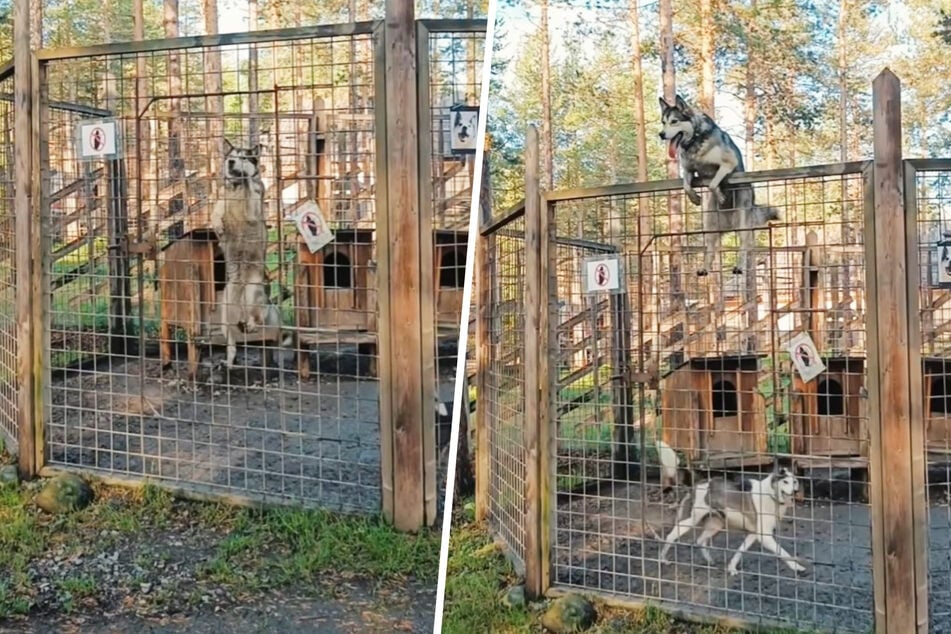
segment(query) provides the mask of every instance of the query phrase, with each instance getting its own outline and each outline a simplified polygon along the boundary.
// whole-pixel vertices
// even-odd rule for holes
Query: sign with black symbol
[[[826,367],[820,356],[817,348],[810,335],[805,332],[801,332],[790,340],[787,348],[797,372],[804,382],[809,382],[825,371]]]
[[[937,242],[935,255],[933,259],[937,264],[936,286],[943,288],[951,288],[951,240],[946,239]]]
[[[450,149],[453,154],[474,154],[476,150],[476,143],[479,120],[479,106],[458,105],[450,108],[451,131],[450,136]]]
[[[334,234],[326,221],[318,204],[312,200],[308,200],[299,208],[297,212],[286,219],[295,224],[310,252],[313,253],[322,248],[334,240]]]

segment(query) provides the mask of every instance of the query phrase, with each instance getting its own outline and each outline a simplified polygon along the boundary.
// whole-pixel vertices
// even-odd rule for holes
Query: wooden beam
[[[917,491],[914,486],[924,482],[924,461],[919,318],[917,307],[917,262],[915,218],[906,218],[903,196],[900,89],[899,79],[887,68],[873,81],[873,129],[874,169],[872,173],[871,201],[866,200],[865,231],[869,307],[868,322],[870,458],[873,565],[875,589],[875,632],[905,634],[927,631],[927,570],[925,560],[924,526],[916,526],[925,516],[923,487]]]
[[[387,242],[386,254],[388,265],[380,280],[382,295],[386,295],[388,320],[381,327],[389,333],[381,340],[380,391],[388,391],[389,411],[381,417],[381,440],[392,445],[390,474],[384,470],[384,495],[392,498],[384,503],[384,512],[398,530],[415,531],[426,523],[424,489],[423,426],[434,422],[434,375],[425,376],[423,357],[434,350],[423,350],[421,324],[421,248],[419,206],[419,175],[416,63],[416,35],[413,0],[387,0],[385,10],[384,36],[385,58],[384,86],[385,104],[385,156],[386,206],[379,211],[387,216],[382,239]]]
[[[524,490],[526,514],[524,521],[525,531],[524,555],[526,591],[531,598],[542,596],[544,589],[541,542],[542,536],[539,429],[542,405],[540,399],[544,377],[540,375],[541,353],[538,345],[543,334],[541,327],[542,242],[547,238],[543,233],[539,173],[539,138],[537,129],[530,125],[526,140],[525,167],[525,219],[526,283],[524,313],[525,324],[524,339],[524,413],[522,440],[526,464],[525,486]]]
[[[494,288],[497,279],[494,274],[496,241],[495,235],[476,235],[475,267],[473,274],[479,299],[475,307],[478,315],[476,327],[477,387],[477,400],[475,441],[476,445],[475,466],[475,499],[477,520],[484,521],[488,516],[490,501],[491,454],[489,426],[491,421],[497,421],[499,414],[496,399],[497,389],[492,372],[493,351],[499,352],[491,340]],[[490,154],[487,146],[483,158],[481,188],[479,204],[479,227],[487,226],[492,219],[489,164]]]
[[[30,43],[30,0],[15,0],[13,9],[14,29],[14,194],[16,254],[17,381],[18,445],[19,469],[23,478],[33,478],[37,472],[34,403],[36,395],[33,363],[34,359],[33,306],[33,256],[31,247],[33,234],[33,154],[35,134],[33,115],[32,65]]]

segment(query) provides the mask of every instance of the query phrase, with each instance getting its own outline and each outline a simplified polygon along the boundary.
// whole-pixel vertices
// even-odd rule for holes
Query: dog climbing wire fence
[[[896,159],[778,170],[734,176],[730,186],[753,186],[758,202],[779,208],[782,220],[756,228],[751,269],[734,275],[739,247],[736,232],[726,232],[711,275],[697,276],[704,256],[700,209],[688,202],[679,179],[539,194],[531,157],[527,157],[526,201],[507,220],[483,223],[479,267],[489,267],[481,312],[479,426],[486,430],[483,460],[490,485],[480,488],[477,505],[534,592],[590,591],[614,601],[659,604],[691,614],[822,631],[869,632],[878,611],[922,610],[927,600],[910,584],[899,589],[894,568],[887,576],[882,536],[905,549],[908,580],[923,575],[925,499],[916,492],[912,455],[924,455],[906,423],[894,426],[880,412],[899,412],[900,395],[881,368],[908,376],[906,385],[915,386],[915,354],[895,344],[899,322],[883,330],[882,311],[901,312],[903,290],[888,275],[902,269],[894,260],[896,235],[934,235],[943,216],[948,173],[904,165],[907,201],[888,199],[904,164]],[[700,530],[676,542],[664,563],[658,555],[692,486],[714,476],[732,481],[766,480],[776,465],[793,469],[800,487],[787,513],[776,525],[776,541],[806,569],[798,574],[759,544],[744,553],[737,576],[728,575],[727,564],[746,536],[734,527],[713,539],[710,564],[695,543]],[[930,505],[932,623],[945,623],[939,597],[947,596],[947,513],[934,495]],[[947,461],[932,459],[930,484],[947,491]],[[917,232],[903,217],[915,204],[930,233]],[[922,289],[940,309],[943,293],[931,285]],[[675,472],[663,468],[672,450],[680,466]],[[940,250],[927,270],[940,276]],[[727,500],[748,512],[742,493]],[[934,249],[933,237],[922,237],[922,253]],[[912,295],[917,293],[917,277],[904,282]],[[901,125],[890,120],[887,138]]]
[[[392,366],[382,350],[387,327],[383,309],[401,271],[379,264],[386,233],[403,230],[387,222],[387,156],[383,153],[389,120],[383,92],[388,67],[382,21],[203,37],[112,44],[84,49],[41,50],[36,78],[39,190],[37,210],[42,248],[34,271],[38,285],[36,342],[43,401],[36,422],[43,465],[48,469],[73,469],[122,480],[155,480],[191,493],[377,513],[392,457],[381,451],[385,412],[379,377]],[[221,239],[211,228],[211,213],[221,194],[225,140],[243,148],[261,148],[257,168],[264,188],[266,324],[238,335],[235,367],[226,367],[219,324],[226,269]],[[450,106],[475,92],[484,48],[485,20],[418,21],[418,58],[428,60],[420,74],[418,130],[427,137],[448,125]],[[468,218],[469,172],[455,167],[468,159],[441,145],[420,153],[420,252],[437,263],[425,276],[445,265],[453,282],[465,260],[455,249],[462,207]],[[434,306],[428,348],[450,349],[458,337],[458,289],[431,284],[420,290],[424,306]],[[4,399],[0,427],[9,441],[16,436],[17,414]],[[0,308],[3,346],[14,323],[6,302]],[[6,220],[0,226],[0,258],[12,248]],[[0,220],[8,218],[9,188],[3,187]],[[432,459],[426,459],[427,489],[435,490]],[[4,347],[0,359],[6,372],[17,365]],[[449,395],[448,379],[435,375],[436,389]],[[0,290],[13,292],[4,274]]]

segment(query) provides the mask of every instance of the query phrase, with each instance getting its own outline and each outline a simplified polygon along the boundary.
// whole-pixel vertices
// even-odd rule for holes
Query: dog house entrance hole
[[[734,416],[738,416],[738,402],[736,386],[732,381],[725,379],[714,381],[712,388],[712,401],[713,417],[717,418]]]
[[[463,246],[445,250],[441,258],[440,265],[439,286],[445,288],[464,288],[464,283],[466,260],[466,250]]]
[[[326,287],[343,288],[352,288],[353,284],[352,268],[350,260],[345,254],[338,252],[334,252],[326,255],[323,265],[324,277],[324,283]]]
[[[817,413],[821,416],[840,416],[844,415],[844,392],[842,386],[839,381],[830,378],[820,381],[817,387]]]
[[[947,415],[951,413],[951,376],[936,376],[931,379],[931,389],[929,403],[929,414]]]

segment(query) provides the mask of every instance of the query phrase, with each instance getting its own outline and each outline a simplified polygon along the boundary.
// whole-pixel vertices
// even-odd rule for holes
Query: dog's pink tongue
[[[670,159],[676,159],[676,155],[677,149],[676,143],[672,140],[668,144],[668,154]]]

